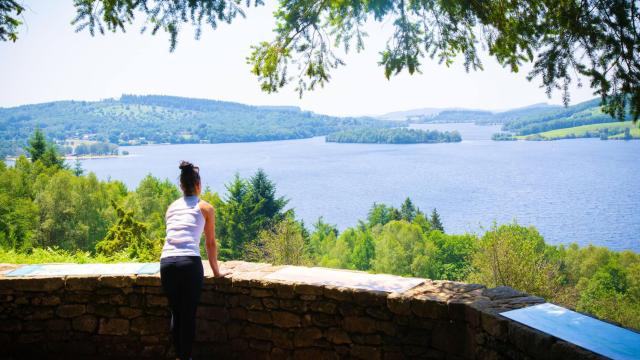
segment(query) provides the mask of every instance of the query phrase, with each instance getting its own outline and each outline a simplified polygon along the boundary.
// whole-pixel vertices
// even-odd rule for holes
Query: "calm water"
[[[358,219],[364,219],[373,202],[381,202],[398,206],[409,195],[422,210],[429,211],[434,207],[441,213],[446,231],[451,233],[476,232],[494,222],[503,223],[517,219],[518,223],[535,225],[550,244],[576,242],[582,245],[591,243],[617,250],[629,249],[640,252],[640,224],[637,219],[640,196],[636,188],[640,182],[640,163],[636,160],[640,151],[640,141],[565,140],[552,142],[492,142],[489,137],[499,128],[477,126],[470,124],[417,125],[418,128],[458,129],[465,140],[461,143],[443,144],[396,145],[343,144],[325,143],[322,137],[300,140],[251,143],[127,147],[131,157],[83,161],[83,166],[101,177],[121,180],[133,189],[147,173],[177,182],[178,162],[184,158],[200,166],[203,182],[222,194],[236,171],[242,176],[249,176],[262,167],[276,183],[278,192],[292,200],[288,203],[309,226],[320,216],[342,229],[355,225]]]

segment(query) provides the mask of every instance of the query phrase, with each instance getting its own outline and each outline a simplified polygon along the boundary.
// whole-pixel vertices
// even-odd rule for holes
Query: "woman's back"
[[[205,220],[199,206],[200,199],[196,196],[185,196],[171,203],[166,214],[166,237],[162,252],[161,258],[176,256],[200,256],[200,240],[205,224]]]

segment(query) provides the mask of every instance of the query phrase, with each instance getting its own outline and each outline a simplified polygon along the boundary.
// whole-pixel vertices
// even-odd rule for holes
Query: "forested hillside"
[[[525,113],[518,117],[504,123],[503,130],[512,132],[518,135],[528,135],[552,130],[599,123],[605,123],[613,121],[610,115],[604,113],[600,106],[600,98],[588,101],[564,108],[564,107],[552,110],[529,114]]]
[[[316,114],[293,107],[277,107],[251,106],[237,103],[167,96],[140,96],[124,95],[119,99],[109,99],[95,102],[79,101],[62,101],[0,109],[0,155],[15,154],[25,145],[25,141],[36,127],[42,128],[51,140],[60,140],[82,137],[98,141],[122,145],[152,143],[191,143],[208,142],[212,143],[293,139],[312,137],[362,126],[373,127],[398,126],[397,122],[391,123],[369,118],[342,118]]]

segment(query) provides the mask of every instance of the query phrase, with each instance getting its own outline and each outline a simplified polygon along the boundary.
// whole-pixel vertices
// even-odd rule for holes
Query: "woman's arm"
[[[215,210],[212,205],[205,202],[200,202],[199,206],[205,218],[205,224],[204,228],[205,238],[205,248],[207,252],[209,263],[215,277],[222,277],[230,273],[220,271],[217,259],[217,246],[215,236]]]

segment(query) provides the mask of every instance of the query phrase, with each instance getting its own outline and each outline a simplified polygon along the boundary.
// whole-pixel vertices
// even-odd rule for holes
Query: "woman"
[[[205,243],[209,261],[215,277],[223,277],[229,273],[220,271],[217,260],[217,251],[215,237],[215,211],[212,205],[199,199],[201,188],[199,168],[188,162],[182,161],[179,167],[181,171],[180,178],[180,186],[184,196],[171,204],[166,213],[166,239],[162,251],[160,263],[162,288],[168,298],[172,316],[171,327],[177,359],[190,359],[195,332],[195,321],[196,311],[203,283],[203,268],[200,256],[200,239],[204,230],[206,240]]]

